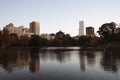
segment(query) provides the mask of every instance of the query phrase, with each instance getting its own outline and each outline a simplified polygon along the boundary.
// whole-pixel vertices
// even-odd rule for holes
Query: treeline
[[[79,39],[76,39],[72,37],[68,34],[63,35],[62,37],[56,36],[55,35],[55,39],[48,40],[39,36],[40,35],[32,35],[30,38],[26,35],[18,37],[19,36],[15,33],[9,34],[9,31],[5,29],[2,31],[0,31],[0,47],[23,47],[21,46],[26,47],[36,47],[51,46],[86,46],[84,47],[93,46],[102,46],[100,45],[104,46],[110,43],[117,43],[115,44],[120,45],[120,28],[115,27],[117,26],[116,23],[112,22],[110,23],[106,23],[101,26],[98,31],[97,31],[100,36],[101,37],[93,36],[84,36],[84,35],[77,38]]]
[[[24,35],[19,37],[16,33],[13,33],[9,34],[9,31],[6,29],[2,30],[4,31],[0,31],[0,46],[3,47],[35,47],[47,45],[47,40],[46,39],[42,39],[40,36],[36,35],[32,35],[30,39],[28,36],[29,35]]]
[[[0,31],[0,47],[36,47],[51,46],[93,46],[98,45],[99,41],[99,37],[83,36],[79,37],[79,39],[75,39],[68,34],[61,36],[63,37],[56,36],[55,39],[48,40],[39,36],[40,35],[32,35],[30,38],[26,35],[18,37],[19,36],[15,33],[9,34],[9,31],[5,29],[2,31]]]

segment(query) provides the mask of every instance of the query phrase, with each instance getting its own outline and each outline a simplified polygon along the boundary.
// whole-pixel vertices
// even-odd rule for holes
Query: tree
[[[99,31],[97,31],[99,34],[103,39],[103,41],[107,42],[111,42],[110,41],[115,33],[116,29],[116,23],[112,22],[110,23],[106,23],[102,25],[99,29]]]
[[[10,46],[11,42],[9,31],[7,29],[3,29],[2,41],[2,45],[6,47]]]
[[[91,45],[94,46],[99,45],[101,42],[99,37],[95,36],[93,38],[92,36]]]
[[[41,47],[42,45],[42,38],[38,35],[32,35],[29,42],[29,45],[35,47]]]
[[[11,42],[12,46],[16,46],[18,43],[18,35],[15,33],[11,33],[10,35],[11,39]]]
[[[86,36],[80,36],[78,40],[79,47],[80,46],[85,46],[89,44],[90,44],[90,36],[89,38]]]
[[[3,34],[2,36],[2,31],[0,31],[0,46],[2,46],[2,40]]]
[[[21,36],[19,40],[19,44],[22,46],[28,46],[29,41],[29,37],[26,35],[22,36]]]

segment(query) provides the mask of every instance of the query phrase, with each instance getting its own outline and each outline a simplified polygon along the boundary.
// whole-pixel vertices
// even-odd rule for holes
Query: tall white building
[[[84,21],[80,21],[79,24],[79,36],[85,35],[84,34]]]

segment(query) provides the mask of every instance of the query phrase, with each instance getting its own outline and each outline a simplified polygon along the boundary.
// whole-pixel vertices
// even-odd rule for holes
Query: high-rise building
[[[35,35],[39,35],[40,33],[40,24],[41,23],[37,22],[34,21],[30,23],[30,29],[31,33],[33,33]]]
[[[80,21],[79,24],[79,36],[85,35],[84,34],[84,21]]]
[[[94,36],[94,29],[91,25],[90,27],[86,27],[86,36]]]

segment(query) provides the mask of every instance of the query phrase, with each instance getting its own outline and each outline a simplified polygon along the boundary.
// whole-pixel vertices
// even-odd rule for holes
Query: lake
[[[41,49],[35,48],[30,49],[26,48],[18,48],[4,49],[0,49],[0,80],[120,80],[120,55],[119,53],[109,52],[97,51],[92,48],[88,50],[79,50],[82,48],[76,47],[46,47]]]

